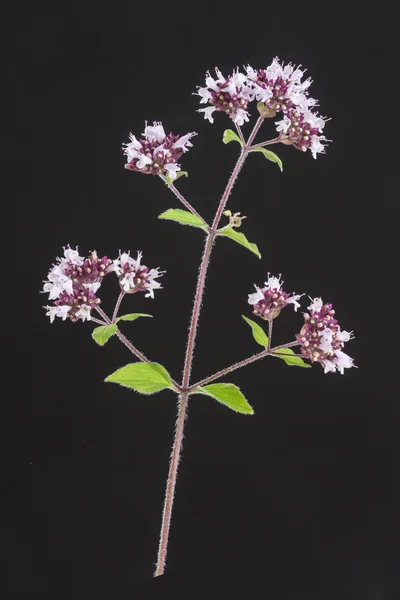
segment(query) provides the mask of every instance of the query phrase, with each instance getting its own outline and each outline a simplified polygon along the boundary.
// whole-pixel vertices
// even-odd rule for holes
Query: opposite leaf
[[[269,347],[268,346],[268,338],[261,326],[259,325],[255,322],[243,315],[242,314],[243,319],[249,324],[252,329],[253,336],[256,342],[258,343],[265,348]]]
[[[107,326],[100,326],[95,328],[92,333],[92,337],[100,346],[104,346],[104,345],[112,335],[114,335],[117,330],[117,325],[111,324]]]
[[[160,219],[172,220],[180,223],[184,225],[188,225],[205,229],[205,225],[203,221],[198,217],[192,213],[188,211],[181,209],[169,209],[158,216],[159,220]]]
[[[223,138],[223,142],[226,144],[230,143],[231,141],[235,141],[239,142],[240,145],[243,146],[243,144],[239,137],[233,130],[228,129],[224,131]]]
[[[212,397],[221,403],[235,411],[244,414],[255,414],[251,406],[250,406],[238,387],[233,384],[224,383],[220,384],[212,384],[202,387],[195,388],[195,389],[192,393],[204,394]]]
[[[130,314],[122,315],[116,319],[116,322],[123,321],[133,321],[140,317],[151,317],[153,316],[149,314],[139,313],[132,313]]]
[[[273,152],[264,148],[260,147],[252,150],[250,151],[253,152],[262,152],[267,159],[275,163],[277,163],[281,171],[283,171],[283,165],[281,159]]]
[[[303,359],[299,356],[295,355],[294,351],[290,348],[282,348],[273,352],[270,356],[276,356],[282,359],[287,364],[290,366],[297,366],[307,368],[311,366],[303,361]],[[278,356],[281,355],[283,356]]]
[[[258,258],[261,258],[261,255],[256,244],[249,242],[243,233],[237,231],[228,227],[216,232],[218,236],[225,236],[230,238],[242,245],[258,256]]]
[[[169,374],[163,366],[157,363],[149,363],[141,362],[129,364],[119,369],[105,379],[106,382],[113,382],[132,389],[143,394],[151,394],[167,388],[173,389],[171,379]]]
[[[178,171],[180,172],[177,172],[176,176],[173,180],[169,175],[166,175],[165,180],[167,185],[169,185],[174,182],[181,177],[184,176],[188,177],[188,172],[182,171]]]

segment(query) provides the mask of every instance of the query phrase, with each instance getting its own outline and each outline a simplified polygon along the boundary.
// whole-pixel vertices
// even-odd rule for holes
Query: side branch
[[[167,184],[168,188],[172,191],[179,200],[188,210],[202,221],[207,228],[208,224],[194,208],[184,197],[177,189],[173,183],[173,182],[169,184]],[[165,176],[161,175],[160,174],[161,179],[165,182],[166,182],[166,180]]]
[[[193,391],[197,387],[205,385],[235,370],[252,363],[264,357],[269,355],[273,355],[278,350],[295,346],[300,344],[296,341],[293,342],[274,347],[275,348],[267,348],[261,352],[221,370],[210,376],[192,385],[188,389],[189,393]],[[286,356],[283,353],[278,356]],[[293,354],[288,355],[292,358]]]

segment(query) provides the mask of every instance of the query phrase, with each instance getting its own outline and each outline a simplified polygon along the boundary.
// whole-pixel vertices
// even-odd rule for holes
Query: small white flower
[[[221,72],[218,68],[214,68],[217,76],[217,80],[215,80],[211,77],[209,72],[207,72],[206,81],[206,85],[214,91],[218,92],[220,89],[221,84],[225,83],[226,79],[223,76]]]
[[[76,316],[77,318],[81,318],[83,322],[86,320],[91,320],[91,308],[87,305],[82,305],[80,309],[76,312]]]
[[[66,305],[62,306],[46,306],[45,308],[47,309],[46,316],[50,316],[50,322],[53,323],[56,316],[61,318],[65,321],[66,318],[68,313],[71,309],[71,307],[69,306]]]
[[[286,134],[291,124],[291,120],[285,115],[284,115],[283,119],[275,122],[276,128],[279,133],[281,131]]]
[[[161,122],[156,122],[151,126],[147,126],[147,120],[145,123],[145,130],[142,135],[151,143],[155,143],[156,142],[161,143],[166,137],[164,129]]]
[[[89,291],[93,292],[94,295],[100,287],[101,285],[101,280],[100,282],[96,282],[88,284],[84,283],[83,282],[83,287],[84,287]]]
[[[264,299],[264,295],[260,288],[258,288],[255,284],[254,288],[255,287],[257,291],[254,293],[248,295],[248,303],[252,305],[254,305],[260,301]]]
[[[332,345],[333,335],[332,330],[328,328],[325,328],[321,333],[321,334],[318,346],[320,349],[331,354],[333,353]]]
[[[336,335],[336,339],[340,341],[345,342],[349,341],[350,339],[354,339],[354,337],[353,332],[348,332],[344,330],[343,330]]]
[[[338,371],[342,374],[344,374],[344,368],[351,368],[353,365],[353,359],[345,353],[340,350],[335,350],[334,353],[336,357],[337,361],[336,359],[335,361]]]
[[[77,250],[72,250],[69,246],[66,248],[64,248],[64,255],[66,259],[66,260],[73,264],[73,265],[80,266],[84,263],[84,258],[80,256]]]
[[[308,309],[309,310],[313,312],[317,312],[322,308],[323,304],[322,299],[320,298],[313,298],[315,299],[309,298],[312,300],[311,304],[307,307]]]
[[[336,367],[335,363],[327,359],[324,359],[322,364],[323,364],[325,374],[329,372],[334,372],[336,371]]]
[[[43,293],[49,293],[49,300],[53,300],[57,299],[62,292],[66,291],[70,295],[73,291],[73,283],[71,279],[63,273],[62,264],[58,265],[55,265],[48,275],[48,281],[44,283]]]
[[[312,135],[312,143],[310,148],[313,158],[316,159],[317,155],[317,153],[325,153],[325,148],[321,141],[326,139],[325,136],[318,136],[314,135],[313,137]]]
[[[238,124],[236,125],[242,126],[246,120],[247,123],[249,120],[248,112],[243,109],[239,108],[238,108],[235,115],[234,116],[233,121]]]
[[[268,280],[265,284],[266,288],[270,290],[274,289],[275,290],[279,291],[283,282],[280,281],[281,276],[277,277],[268,275]]]
[[[212,95],[211,93],[207,87],[203,87],[205,88],[198,88],[198,94],[201,98],[200,103],[205,104],[203,103],[207,103],[212,97]]]
[[[180,171],[180,167],[181,166],[176,163],[165,163],[164,166],[165,170],[166,170],[168,175],[172,180],[176,178],[178,171]]]
[[[160,283],[154,280],[154,278],[161,276],[166,271],[160,271],[157,269],[151,269],[149,272],[149,277],[147,281],[148,285],[147,290],[148,288],[148,293],[145,294],[145,297],[150,297],[154,299],[154,291],[155,289],[159,289],[162,287]]]
[[[213,120],[212,113],[216,110],[218,110],[214,107],[211,106],[203,109],[198,109],[197,112],[203,112],[204,114],[205,119],[209,120],[211,122],[209,123],[214,123],[214,118]]]
[[[120,281],[120,283],[122,287],[125,292],[129,292],[130,289],[135,287],[134,282],[135,272],[129,272],[124,275]]]
[[[153,164],[153,159],[149,157],[142,153],[139,154],[140,157],[136,164],[137,168],[142,169],[147,165]]]
[[[294,304],[294,311],[297,312],[297,310],[300,306],[300,303],[297,301],[305,294],[302,294],[298,295],[294,295],[288,298],[286,301],[288,304],[290,303]]]
[[[192,147],[193,145],[189,140],[189,139],[197,134],[196,132],[192,132],[180,137],[172,146],[173,149],[180,148],[182,148],[183,152],[187,152],[188,151],[188,147]]]

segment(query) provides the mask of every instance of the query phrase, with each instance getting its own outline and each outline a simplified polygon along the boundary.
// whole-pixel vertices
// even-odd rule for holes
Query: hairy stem
[[[243,148],[221,198],[212,226],[208,231],[199,272],[190,324],[184,364],[180,401],[176,424],[176,432],[172,450],[170,467],[165,499],[158,558],[155,577],[164,573],[172,508],[172,500],[174,496],[184,423],[188,396],[187,392],[189,383],[200,311],[202,302],[206,276],[210,260],[210,257],[218,226],[222,215],[234,184],[248,154],[248,149],[264,119],[259,117],[249,137],[248,143]]]
[[[208,225],[206,222],[199,214],[194,208],[184,197],[177,189],[173,183],[169,183],[171,184],[167,184],[169,189],[170,189],[184,206],[193,214],[201,220],[204,224],[204,225],[208,227]],[[166,179],[164,175],[160,175],[161,179],[166,183]]]
[[[273,319],[269,319],[268,324],[268,345],[267,347],[269,351],[271,349],[272,337],[273,323]]]
[[[91,321],[99,324],[103,326],[107,326],[108,324],[107,322],[103,321],[100,320],[93,317],[91,317]]]
[[[178,467],[182,445],[184,425],[188,398],[188,392],[182,392],[179,397],[179,405],[175,431],[175,436],[171,454],[168,478],[166,488],[159,544],[157,563],[156,569],[154,573],[155,577],[163,574],[165,566],[170,526],[172,510],[174,498]]]
[[[235,123],[236,129],[238,133],[240,139],[244,146],[246,144],[241,128],[237,123]]]
[[[256,361],[269,355],[272,355],[278,350],[295,346],[300,344],[296,341],[294,341],[289,343],[277,346],[277,347],[270,349],[267,348],[261,352],[250,357],[225,368],[206,378],[201,380],[195,384],[192,384],[188,389],[189,393],[196,388],[207,384],[235,370],[252,363]],[[289,356],[293,357],[293,354],[287,355]],[[280,354],[280,356],[286,356],[286,355]]]
[[[125,294],[125,292],[123,291],[121,291],[117,300],[113,314],[112,321],[112,323],[115,323],[118,313],[122,300]]]
[[[278,136],[277,138],[253,145],[249,147],[249,151],[266,146],[271,145],[275,143],[279,143],[281,140],[281,136]]]

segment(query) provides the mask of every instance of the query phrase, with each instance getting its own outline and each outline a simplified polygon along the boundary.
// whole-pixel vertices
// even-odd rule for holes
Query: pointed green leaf
[[[178,171],[180,172],[177,172],[176,176],[173,180],[169,175],[166,175],[165,180],[167,185],[169,185],[174,182],[181,177],[184,176],[188,177],[188,172],[182,171]]]
[[[267,159],[275,163],[277,163],[281,171],[283,171],[283,165],[281,159],[273,152],[262,147],[257,147],[259,148],[255,148],[250,152],[262,152]]]
[[[151,317],[153,316],[149,314],[139,313],[132,313],[130,314],[122,315],[116,319],[116,322],[123,321],[133,321],[140,317]]]
[[[290,366],[296,366],[308,368],[312,366],[306,363],[305,363],[301,357],[297,355],[295,355],[294,351],[290,348],[282,348],[272,352],[271,356],[275,356],[281,358],[284,362]]]
[[[184,225],[188,225],[205,229],[205,225],[203,221],[198,217],[192,213],[188,211],[181,209],[169,209],[158,216],[159,220],[160,219],[172,220],[180,223]]]
[[[171,379],[169,374],[163,366],[157,363],[150,363],[140,362],[129,364],[119,369],[105,379],[106,382],[113,382],[132,389],[143,394],[151,394],[167,388],[173,389]]]
[[[250,406],[238,387],[236,385],[227,383],[221,383],[219,384],[212,384],[202,387],[195,388],[195,389],[192,393],[204,394],[212,397],[221,403],[235,411],[244,414],[255,414],[251,406]]]
[[[226,144],[230,143],[231,141],[235,141],[239,142],[240,145],[243,146],[243,144],[239,136],[232,130],[228,129],[224,131],[223,138],[223,142]]]
[[[255,322],[243,315],[242,314],[243,319],[249,324],[252,329],[253,336],[256,342],[260,344],[262,346],[266,348],[267,348],[268,344],[268,338],[261,326],[259,325]]]
[[[104,346],[104,345],[112,335],[114,335],[117,330],[117,326],[114,324],[106,326],[100,326],[95,328],[92,333],[92,337],[99,345]]]
[[[244,234],[229,227],[217,231],[217,236],[225,236],[230,238],[242,245],[261,258],[261,255],[256,244],[252,243],[248,241]]]

